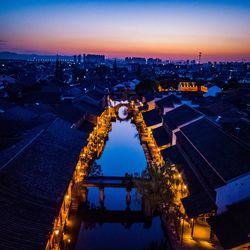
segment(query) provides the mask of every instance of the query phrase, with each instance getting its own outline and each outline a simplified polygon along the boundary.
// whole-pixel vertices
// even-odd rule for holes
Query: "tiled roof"
[[[0,150],[1,150],[10,146],[17,143],[22,137],[26,136],[28,132],[34,128],[51,121],[55,116],[49,112],[43,109],[43,106],[40,110],[40,105],[36,107],[32,106],[24,107],[17,106],[13,106],[5,111],[4,113],[0,113]]]
[[[196,110],[186,105],[182,105],[178,107],[166,113],[166,114],[164,117],[164,121],[171,130],[175,129],[179,126],[180,126],[197,118],[202,117],[203,114],[202,114]]]
[[[85,112],[95,115],[99,115],[97,116],[101,115],[101,114],[104,110],[104,108],[99,106],[96,106],[86,102],[83,100],[81,101],[77,101],[79,102],[74,103],[74,106],[78,109],[84,112]]]
[[[152,130],[153,136],[156,142],[158,147],[160,147],[171,143],[171,139],[169,135],[166,131],[163,126],[160,127]]]
[[[147,102],[153,101],[155,97],[153,93],[149,93],[146,95],[145,96],[146,103]]]
[[[162,119],[159,114],[157,110],[155,109],[145,112],[142,113],[143,118],[147,126],[152,126],[158,124],[162,122]]]
[[[246,173],[250,171],[250,150],[234,138],[230,136],[223,131],[214,124],[205,118],[203,118],[185,127],[181,128],[181,133],[191,142],[190,147],[193,146],[199,154],[203,156],[210,165],[210,170],[212,170],[216,176],[221,176],[226,182],[238,176]]]
[[[174,104],[181,104],[181,103],[180,99],[176,96],[172,94],[158,101],[156,101],[156,106],[160,107],[158,108],[170,107],[174,107]]]
[[[0,249],[6,249],[35,250],[44,249],[55,217],[57,216],[63,195],[72,176],[81,149],[84,145],[86,141],[86,135],[75,129],[71,129],[69,123],[57,118],[48,128],[44,129],[32,144],[27,147],[22,153],[0,171],[0,201],[1,205],[0,214]]]
[[[94,100],[99,101],[103,98],[104,94],[99,92],[99,91],[92,90],[86,93],[88,94],[85,94],[93,99],[96,99]]]
[[[60,103],[61,99],[61,93],[59,92],[43,92],[38,91],[34,92],[27,92],[23,93],[23,95],[21,99],[22,102],[26,104],[29,103],[35,103],[52,104],[56,104]]]
[[[221,244],[225,249],[230,249],[241,245],[249,242],[250,222],[250,198],[237,204],[233,205],[228,208],[228,211],[220,215],[218,215],[209,219],[209,223],[214,233],[215,233]]]
[[[206,115],[210,116],[214,116],[221,115],[226,112],[228,111],[235,110],[235,106],[229,103],[220,101],[219,102],[213,103],[209,105],[204,105],[199,108],[198,109],[203,113]]]
[[[5,112],[1,114],[0,113],[0,118],[3,117],[2,119],[9,119],[23,121],[29,121],[33,119],[37,118],[37,114],[33,112],[28,109],[19,106],[15,106],[11,108],[10,108]]]
[[[178,170],[182,175],[182,177],[187,185],[188,186],[189,196],[181,200],[183,204],[186,212],[189,217],[192,218],[204,213],[209,212],[216,209],[216,207],[214,203],[208,195],[198,179],[189,166],[176,146],[172,146],[160,152],[165,160],[169,160],[176,165]]]
[[[180,168],[182,168],[182,166],[187,165],[186,161],[185,160],[179,151],[177,147],[178,146],[173,146],[169,147],[163,150],[161,150],[161,154],[164,160],[166,160],[168,159],[176,165],[181,167]]]
[[[194,218],[202,214],[209,213],[216,210],[216,206],[215,204],[210,198],[207,194],[206,192],[201,192],[201,193],[190,195],[182,199],[181,200],[182,203],[185,209],[185,211],[189,218]]]
[[[225,128],[232,134],[241,140],[249,146],[250,146],[250,120],[246,119],[241,119],[237,122],[228,124],[224,124],[223,127],[224,128]]]
[[[81,109],[76,107],[75,105],[71,104],[60,104],[60,105],[55,107],[54,112],[61,118],[66,121],[67,121],[71,123],[75,123],[81,119],[83,117],[84,113]]]
[[[193,172],[190,168],[188,164],[182,155],[177,147],[178,146],[172,146],[168,148],[161,151],[161,153],[165,161],[168,160],[169,160],[176,165],[179,172],[185,175],[183,175],[183,176],[188,185],[188,187],[190,194],[196,194],[201,192],[204,190],[199,181]]]

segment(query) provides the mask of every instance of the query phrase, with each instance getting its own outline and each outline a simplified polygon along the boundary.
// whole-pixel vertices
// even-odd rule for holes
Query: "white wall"
[[[190,107],[195,108],[199,107],[201,105],[197,104],[193,104],[191,100],[181,100],[181,103],[184,104],[185,104]]]
[[[156,124],[152,126],[151,126],[146,127],[151,129],[151,130],[161,127],[163,124],[163,122]]]
[[[217,86],[213,86],[209,88],[208,87],[208,92],[207,92],[202,96],[206,97],[210,96],[215,97],[218,93],[222,92],[221,88],[220,88]]]
[[[168,112],[174,109],[173,107],[164,107],[163,114],[164,115]]]
[[[147,102],[148,106],[147,112],[148,111],[155,109],[155,100],[154,100]]]
[[[168,112],[182,105],[183,104],[174,104],[174,107],[164,107],[163,114],[164,115]]]
[[[245,199],[250,198],[250,171],[248,174],[240,177],[217,189],[216,190],[216,204],[218,208],[217,213],[219,214],[225,212],[227,208],[227,206],[238,202]]]

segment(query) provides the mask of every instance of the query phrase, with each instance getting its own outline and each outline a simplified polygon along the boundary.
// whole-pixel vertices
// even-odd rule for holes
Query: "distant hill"
[[[6,52],[0,52],[0,59],[11,60],[52,60],[52,61],[56,60],[57,55],[47,55],[29,54],[19,54],[19,53],[4,51]],[[60,56],[60,59],[65,60],[73,60],[73,56]]]

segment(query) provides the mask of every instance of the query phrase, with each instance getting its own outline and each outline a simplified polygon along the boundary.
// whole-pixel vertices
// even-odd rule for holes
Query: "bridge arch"
[[[119,103],[114,106],[113,107],[115,112],[116,118],[116,119],[120,120],[124,120],[131,119],[131,118],[133,114],[133,110],[130,102],[121,102]],[[124,111],[126,112],[126,116],[121,116],[121,113]],[[123,111],[121,109],[124,107]]]

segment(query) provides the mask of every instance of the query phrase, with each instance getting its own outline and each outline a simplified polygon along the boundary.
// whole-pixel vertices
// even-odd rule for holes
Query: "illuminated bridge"
[[[131,177],[127,177],[107,176],[90,176],[92,177],[87,177],[82,183],[83,186],[86,187],[99,187],[106,188],[104,187],[121,188],[130,188],[134,187],[134,182],[135,178]]]
[[[143,178],[134,178],[130,176],[121,177],[113,176],[93,176],[91,177],[87,177],[81,184],[82,187],[81,192],[81,201],[85,203],[86,202],[88,201],[88,192],[87,188],[95,187],[100,189],[100,201],[101,207],[104,207],[104,203],[105,197],[104,192],[104,188],[126,188],[126,203],[128,207],[131,202],[131,189],[135,187],[135,181],[138,180],[149,181],[149,179]]]

